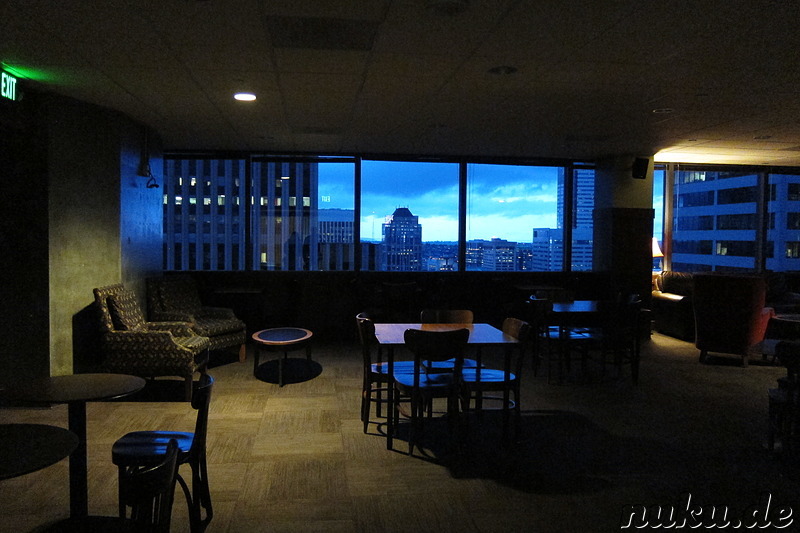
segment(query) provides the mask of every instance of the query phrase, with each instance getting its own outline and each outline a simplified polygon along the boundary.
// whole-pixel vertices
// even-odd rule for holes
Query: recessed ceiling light
[[[772,135],[760,135],[758,136],[754,136],[753,139],[756,140],[766,140],[772,138]]]
[[[674,112],[674,109],[670,108],[657,108],[652,110],[652,113],[657,114],[669,114]]]
[[[256,100],[256,95],[252,93],[245,92],[242,92],[234,94],[234,99],[238,100],[239,101],[252,101]]]

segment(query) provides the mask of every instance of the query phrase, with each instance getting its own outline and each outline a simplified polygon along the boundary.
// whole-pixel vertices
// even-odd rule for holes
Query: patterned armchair
[[[209,350],[218,350],[230,347],[238,347],[239,361],[243,362],[245,358],[246,326],[244,322],[237,318],[231,309],[216,307],[203,306],[195,280],[188,276],[170,276],[159,278],[147,278],[148,316],[155,321],[180,321],[189,322],[196,334],[209,338]]]
[[[169,376],[179,376],[185,380],[186,401],[191,400],[193,375],[197,371],[205,374],[208,358],[209,338],[197,335],[186,322],[147,322],[133,293],[120,284],[93,289],[95,303],[99,310],[101,326],[103,359],[102,369],[108,372],[131,374],[146,378]]]

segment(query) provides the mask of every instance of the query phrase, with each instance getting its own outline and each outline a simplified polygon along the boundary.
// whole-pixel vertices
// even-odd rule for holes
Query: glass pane
[[[458,165],[451,163],[405,162],[364,160],[362,164],[362,204],[361,208],[362,270],[399,271],[418,271],[457,270],[458,232]]]
[[[355,220],[354,163],[319,163],[319,198],[318,221],[317,270],[353,270],[355,266]]]
[[[164,269],[169,270],[239,270],[245,267],[245,190],[244,183],[246,163],[244,159],[165,159],[164,202]]]
[[[664,188],[665,170],[663,166],[657,165],[654,170],[653,195],[654,220],[653,223],[653,236],[657,241],[662,254],[664,250],[663,239],[664,213]],[[663,265],[663,257],[653,257],[653,270],[661,270]]]
[[[729,271],[753,271],[756,266],[757,209],[758,199],[758,174],[739,171],[715,171],[678,169],[675,173],[673,204],[673,228],[672,269],[678,271],[701,271],[706,270]]]
[[[774,271],[791,271],[800,270],[800,175],[782,174],[769,174],[770,191],[774,190],[768,204],[769,218],[770,222],[766,247],[766,269]]]
[[[468,164],[467,169],[467,201],[466,234],[467,238],[466,269],[475,271],[562,270],[563,242],[561,235],[557,206],[562,197],[559,182],[559,167],[546,167],[482,164]]]
[[[577,169],[573,170],[573,186],[574,190],[573,213],[572,254],[571,271],[591,271],[593,262],[593,225],[595,173],[593,169]],[[560,194],[558,202],[561,203],[563,194]]]
[[[261,161],[255,160],[252,167],[253,207],[252,241],[254,247],[253,268],[264,270],[348,270],[353,268],[354,252],[354,162],[280,161]]]

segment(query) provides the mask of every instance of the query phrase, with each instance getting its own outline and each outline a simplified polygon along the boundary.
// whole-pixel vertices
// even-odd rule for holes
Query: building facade
[[[413,215],[407,207],[401,207],[396,209],[382,226],[381,263],[381,271],[422,271],[423,267],[422,256],[422,229],[417,216]]]

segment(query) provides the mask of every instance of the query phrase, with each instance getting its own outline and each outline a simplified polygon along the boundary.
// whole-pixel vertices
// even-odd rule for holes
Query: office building
[[[382,226],[381,261],[381,270],[385,271],[406,272],[415,272],[422,271],[422,227],[418,220],[407,207],[398,207]]]

